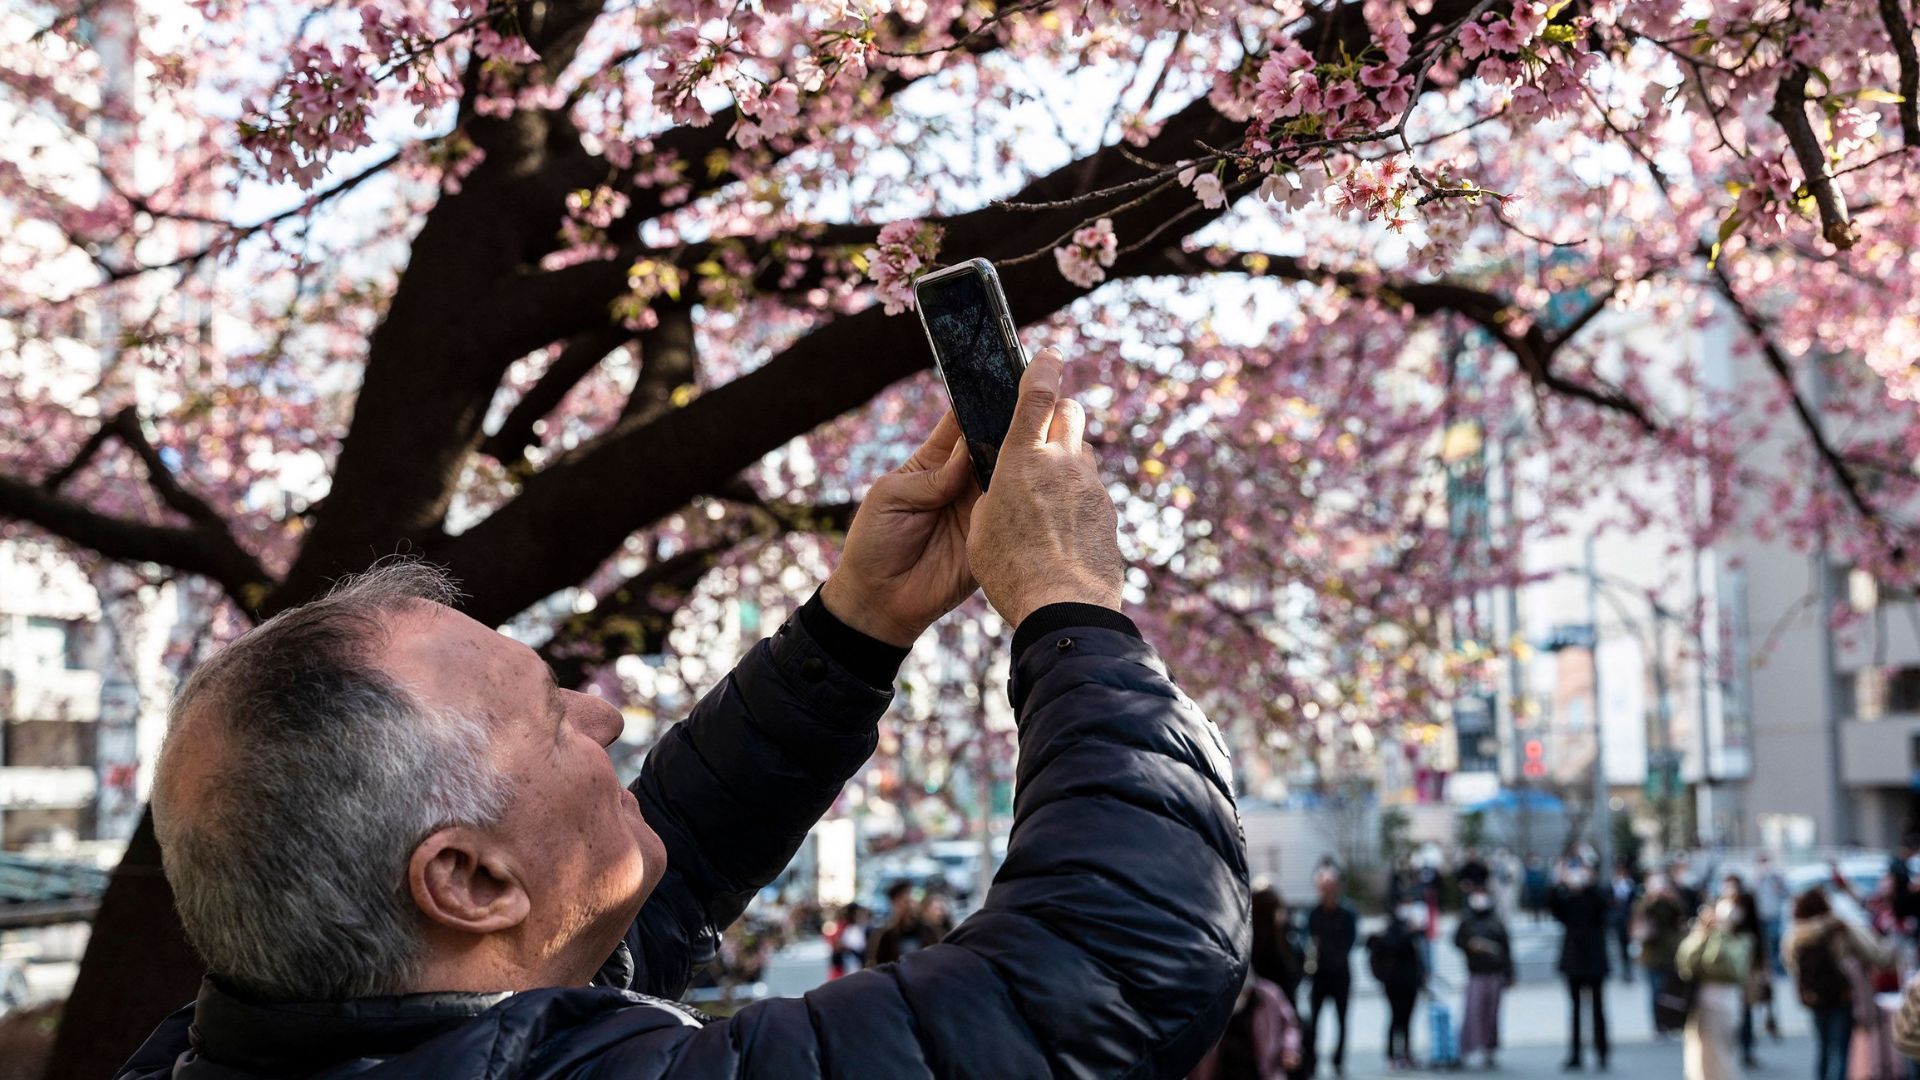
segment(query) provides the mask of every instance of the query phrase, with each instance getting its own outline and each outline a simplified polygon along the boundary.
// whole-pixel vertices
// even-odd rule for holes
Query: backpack
[[[1800,999],[1809,1009],[1831,1009],[1847,1007],[1852,999],[1851,982],[1834,947],[1834,935],[1844,930],[1834,925],[1811,940],[1799,944],[1795,953],[1798,974],[1797,985]]]

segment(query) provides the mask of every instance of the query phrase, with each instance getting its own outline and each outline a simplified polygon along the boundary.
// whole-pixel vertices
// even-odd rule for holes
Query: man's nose
[[[620,711],[611,703],[594,695],[567,691],[573,698],[573,722],[603,747],[608,746],[618,738],[624,729],[624,718]]]

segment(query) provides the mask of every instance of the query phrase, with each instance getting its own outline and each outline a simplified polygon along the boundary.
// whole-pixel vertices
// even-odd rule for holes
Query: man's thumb
[[[969,460],[964,439],[957,439],[945,462],[934,468],[914,472],[888,474],[875,482],[872,493],[882,499],[882,508],[921,511],[935,509],[953,502],[964,490],[969,471]]]

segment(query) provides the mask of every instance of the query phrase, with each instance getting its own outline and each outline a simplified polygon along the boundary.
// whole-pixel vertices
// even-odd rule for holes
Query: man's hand
[[[1117,545],[1117,514],[1100,477],[1091,451],[1084,444],[1085,413],[1076,401],[1060,396],[1064,361],[1057,349],[1048,348],[1036,357],[1023,376],[1015,415],[995,467],[991,488],[974,506],[967,552],[973,571],[996,610],[1016,628],[1031,612],[1054,602],[1080,602],[1120,610],[1125,566]]]
[[[899,647],[910,647],[925,629],[963,601],[977,586],[968,565],[966,536],[970,514],[979,495],[956,419],[949,411],[921,447],[900,468],[875,480],[850,525],[840,562],[822,588],[821,601],[837,619],[870,636]]]

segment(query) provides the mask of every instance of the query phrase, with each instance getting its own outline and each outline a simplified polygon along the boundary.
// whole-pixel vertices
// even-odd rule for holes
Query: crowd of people
[[[939,888],[917,888],[911,881],[895,881],[886,891],[887,909],[883,920],[876,927],[871,910],[858,902],[847,904],[836,918],[821,928],[829,949],[829,979],[834,979],[869,966],[895,962],[909,954],[939,943],[954,927],[951,902]]]
[[[1683,853],[1646,873],[1624,861],[1602,876],[1591,849],[1551,862],[1464,852],[1450,873],[1401,862],[1384,882],[1384,925],[1366,934],[1341,870],[1326,859],[1314,874],[1315,901],[1303,912],[1292,912],[1272,886],[1258,886],[1252,897],[1252,966],[1226,1035],[1193,1076],[1209,1080],[1289,1080],[1346,1073],[1347,1027],[1355,954],[1361,952],[1387,1006],[1386,1068],[1412,1069],[1417,1006],[1423,993],[1429,1000],[1428,1066],[1498,1066],[1503,996],[1517,978],[1510,919],[1526,914],[1560,926],[1555,970],[1567,989],[1569,1042],[1563,1069],[1609,1069],[1607,980],[1643,983],[1655,1038],[1678,1041],[1687,1080],[1729,1080],[1756,1066],[1760,1038],[1781,1039],[1776,981],[1806,1009],[1814,1038],[1813,1080],[1871,1076],[1879,1080],[1920,1080],[1920,1009],[1915,937],[1920,931],[1920,897],[1906,861],[1920,851],[1918,839],[1890,861],[1888,871],[1872,890],[1858,889],[1835,869],[1826,881],[1794,891],[1766,853],[1739,867],[1700,869]],[[1466,971],[1464,986],[1441,986],[1434,972],[1443,897],[1460,901],[1450,940]],[[1905,987],[1905,1008],[1890,1017],[1877,997]],[[1873,1059],[1854,1062],[1856,1044]]]

